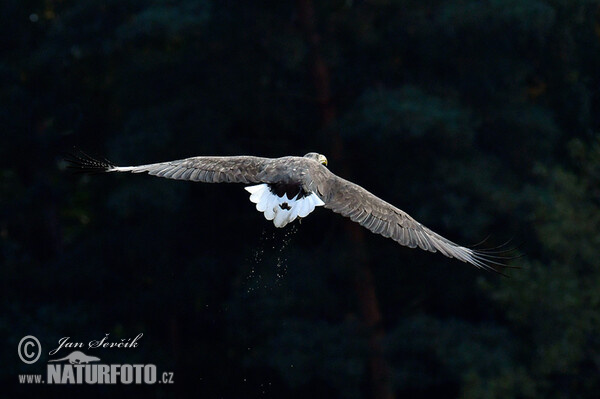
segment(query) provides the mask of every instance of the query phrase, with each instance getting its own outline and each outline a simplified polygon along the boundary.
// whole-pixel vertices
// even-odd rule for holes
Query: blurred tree
[[[368,233],[361,240],[378,296],[380,317],[374,318],[375,330],[388,332],[382,346],[396,397],[595,397],[599,387],[597,270],[600,52],[599,3],[594,0],[313,1],[314,20],[308,36],[301,2],[272,2],[173,0],[7,0],[0,3],[0,299],[0,334],[12,349],[23,335],[35,334],[48,346],[66,334],[85,341],[107,332],[119,338],[145,332],[143,344],[134,354],[110,353],[113,361],[144,361],[177,371],[174,389],[211,397],[317,396],[362,397],[371,395],[370,332],[361,324],[353,269],[358,244],[346,235],[343,218],[317,211],[296,230],[275,231],[253,210],[240,187],[196,185],[131,176],[72,176],[64,172],[62,153],[75,145],[120,163],[139,163],[204,154],[253,154],[269,156],[325,151],[335,142],[330,169],[358,183],[459,243],[476,243],[491,233],[490,246],[513,236],[527,256],[511,279],[501,280],[440,256],[401,247]],[[16,374],[33,372],[8,350],[0,352],[0,377],[7,396],[65,396],[65,391],[31,387],[12,388]],[[165,396],[170,387],[147,387],[146,396]],[[108,390],[85,393],[104,397]]]
[[[545,195],[535,197],[536,210],[532,216],[540,246],[535,258],[523,262],[524,268],[509,285],[505,282],[492,291],[495,299],[503,306],[516,334],[520,337],[522,367],[504,371],[497,377],[484,381],[479,378],[472,382],[472,397],[481,397],[484,391],[490,397],[523,397],[522,382],[527,381],[527,397],[594,397],[599,388],[599,370],[600,301],[598,287],[600,283],[600,271],[598,267],[598,246],[600,242],[600,136],[589,141],[575,140],[569,142],[570,166],[538,167],[539,178],[547,182]]]

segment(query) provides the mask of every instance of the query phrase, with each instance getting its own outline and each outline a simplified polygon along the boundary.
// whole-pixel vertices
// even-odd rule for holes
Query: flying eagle
[[[458,245],[427,228],[403,211],[379,198],[360,186],[333,174],[327,167],[327,158],[323,155],[312,152],[301,157],[293,156],[270,158],[250,156],[201,156],[172,161],[136,166],[117,166],[106,160],[99,161],[83,153],[68,160],[74,167],[86,172],[121,172],[142,173],[171,179],[210,183],[232,183],[255,184],[244,187],[250,194],[250,201],[256,204],[256,209],[264,214],[265,219],[273,221],[276,227],[281,228],[295,220],[306,217],[319,205],[351,219],[374,233],[382,235],[410,248],[418,247],[429,252],[439,252],[448,257],[457,259],[483,269],[495,271],[506,265],[498,261],[508,259],[502,256],[496,256],[497,252],[476,250]]]

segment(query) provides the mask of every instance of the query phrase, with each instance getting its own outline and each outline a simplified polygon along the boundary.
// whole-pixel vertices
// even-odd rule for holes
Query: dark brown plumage
[[[321,205],[358,223],[374,233],[382,235],[410,248],[418,247],[431,252],[440,252],[448,257],[458,259],[481,268],[495,271],[504,266],[491,252],[479,251],[460,246],[425,227],[406,213],[372,194],[363,188],[334,174],[326,167],[327,161],[324,156],[316,153],[310,153],[302,157],[289,156],[275,159],[250,156],[217,157],[207,156],[195,157],[179,160],[138,166],[120,167],[107,162],[101,162],[87,156],[77,157],[71,161],[78,169],[114,172],[147,173],[151,175],[173,179],[212,183],[265,183],[268,187],[263,198],[261,192],[251,195],[251,200],[257,203],[257,209],[264,212],[267,219],[274,220],[277,227],[283,227],[297,217],[304,217],[316,207]],[[297,202],[311,198],[312,194],[316,195],[305,209],[293,210]],[[252,193],[262,190],[258,185],[246,188]]]

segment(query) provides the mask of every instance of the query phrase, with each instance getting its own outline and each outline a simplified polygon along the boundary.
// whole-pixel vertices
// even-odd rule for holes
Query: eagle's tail
[[[312,193],[301,197],[299,193],[293,198],[289,198],[285,192],[281,197],[272,192],[268,184],[258,184],[260,185],[249,186],[244,188],[251,194],[250,201],[256,204],[257,210],[264,213],[265,219],[273,221],[275,227],[282,228],[297,218],[301,218],[305,217],[314,210],[316,206],[321,206],[325,204],[316,194]]]
[[[69,163],[68,168],[80,173],[99,173],[108,172],[114,170],[116,166],[106,159],[102,160],[95,159],[78,148],[75,153],[70,153],[65,156],[65,161]]]

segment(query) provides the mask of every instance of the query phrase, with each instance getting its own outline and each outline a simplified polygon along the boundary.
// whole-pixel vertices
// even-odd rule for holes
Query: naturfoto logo
[[[155,364],[102,364],[101,359],[95,356],[89,355],[79,350],[73,350],[68,355],[48,360],[46,367],[46,378],[41,374],[23,374],[18,376],[20,384],[150,384],[173,384],[173,372],[164,372],[159,375]],[[70,337],[63,337],[58,342],[58,346],[49,352],[51,356],[56,354],[63,349],[127,348],[135,348],[139,346],[139,342],[143,335],[142,333],[132,338],[125,338],[115,341],[111,341],[108,333],[101,340],[92,340],[87,343],[71,341]],[[40,357],[42,346],[36,337],[30,335],[25,337],[19,342],[18,349],[19,356],[25,364],[34,364]]]

